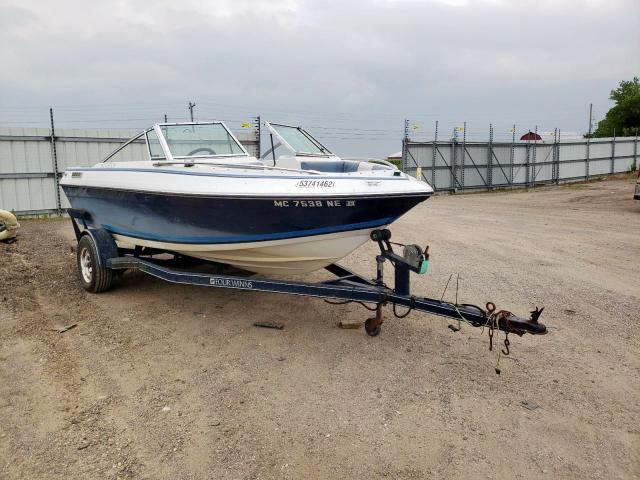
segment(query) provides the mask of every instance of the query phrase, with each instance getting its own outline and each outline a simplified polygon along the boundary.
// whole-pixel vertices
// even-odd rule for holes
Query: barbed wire
[[[302,125],[321,140],[352,141],[373,141],[399,144],[404,136],[404,121],[407,117],[410,125],[409,139],[413,141],[432,141],[435,137],[436,114],[404,115],[393,113],[375,115],[373,120],[371,114],[352,114],[344,112],[305,112],[283,109],[267,109],[267,112],[281,112],[290,119],[299,117],[322,118],[331,125],[316,121],[288,122]],[[162,107],[150,102],[139,102],[135,104],[102,103],[58,105],[54,107],[55,123],[58,128],[75,128],[79,126],[109,129],[130,129],[145,128],[154,123],[164,121],[165,114],[169,121],[189,121],[184,104],[172,101]],[[499,122],[493,124],[493,133],[489,129],[489,123],[472,120],[479,117],[472,115],[466,122],[466,132],[459,131],[466,121],[438,120],[438,139],[444,141],[453,139],[470,141],[486,141],[492,134],[495,141],[507,141],[518,140],[523,133],[537,129],[543,140],[547,140],[554,135],[555,128],[546,128],[533,117],[521,116],[516,123],[516,132],[512,131],[514,122]],[[197,102],[196,119],[208,119],[224,121],[235,131],[246,128],[246,124],[252,124],[256,115],[249,114],[246,106],[205,101]],[[50,127],[48,107],[32,106],[0,106],[0,127]],[[559,130],[557,134],[561,138],[581,136],[579,132]],[[380,118],[397,118],[397,127],[383,128],[389,121]],[[364,117],[375,124],[352,126],[358,119]],[[245,110],[230,115],[225,109]],[[137,113],[143,115],[125,115],[129,113]],[[480,129],[477,124],[483,124]],[[134,125],[121,125],[127,123]]]

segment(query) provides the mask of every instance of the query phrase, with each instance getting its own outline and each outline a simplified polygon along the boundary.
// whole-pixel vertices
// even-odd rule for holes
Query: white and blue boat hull
[[[368,240],[371,230],[387,226],[430,195],[432,191],[428,185],[405,176],[374,177],[363,175],[337,177],[325,176],[303,176],[298,174],[240,175],[207,169],[83,168],[67,170],[61,185],[72,207],[89,213],[89,225],[109,231],[120,246],[146,246],[228,264],[259,273],[276,274],[307,273],[324,267],[344,257]]]

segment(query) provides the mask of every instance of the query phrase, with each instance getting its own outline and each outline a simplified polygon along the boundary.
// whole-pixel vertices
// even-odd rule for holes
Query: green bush
[[[400,170],[402,169],[402,160],[400,159],[388,159],[388,161],[394,165]]]

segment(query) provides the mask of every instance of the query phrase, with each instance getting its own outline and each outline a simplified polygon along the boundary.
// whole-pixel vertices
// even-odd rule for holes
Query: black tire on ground
[[[83,235],[78,243],[77,252],[77,264],[80,281],[83,288],[88,291],[94,293],[99,293],[107,290],[111,287],[113,276],[113,271],[108,268],[100,267],[98,254],[96,246],[92,238],[88,235]]]

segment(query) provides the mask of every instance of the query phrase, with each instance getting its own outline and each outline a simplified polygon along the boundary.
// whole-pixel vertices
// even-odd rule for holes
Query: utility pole
[[[168,122],[167,118],[167,114],[164,114],[164,123],[167,123]]]
[[[193,108],[197,105],[189,100],[188,106],[188,110],[189,108],[191,121],[192,122],[194,121],[193,112]]]
[[[589,114],[589,125],[588,134],[588,138],[590,138],[592,133],[592,118],[593,120],[592,113],[592,109],[593,105],[594,104],[590,103]]]

